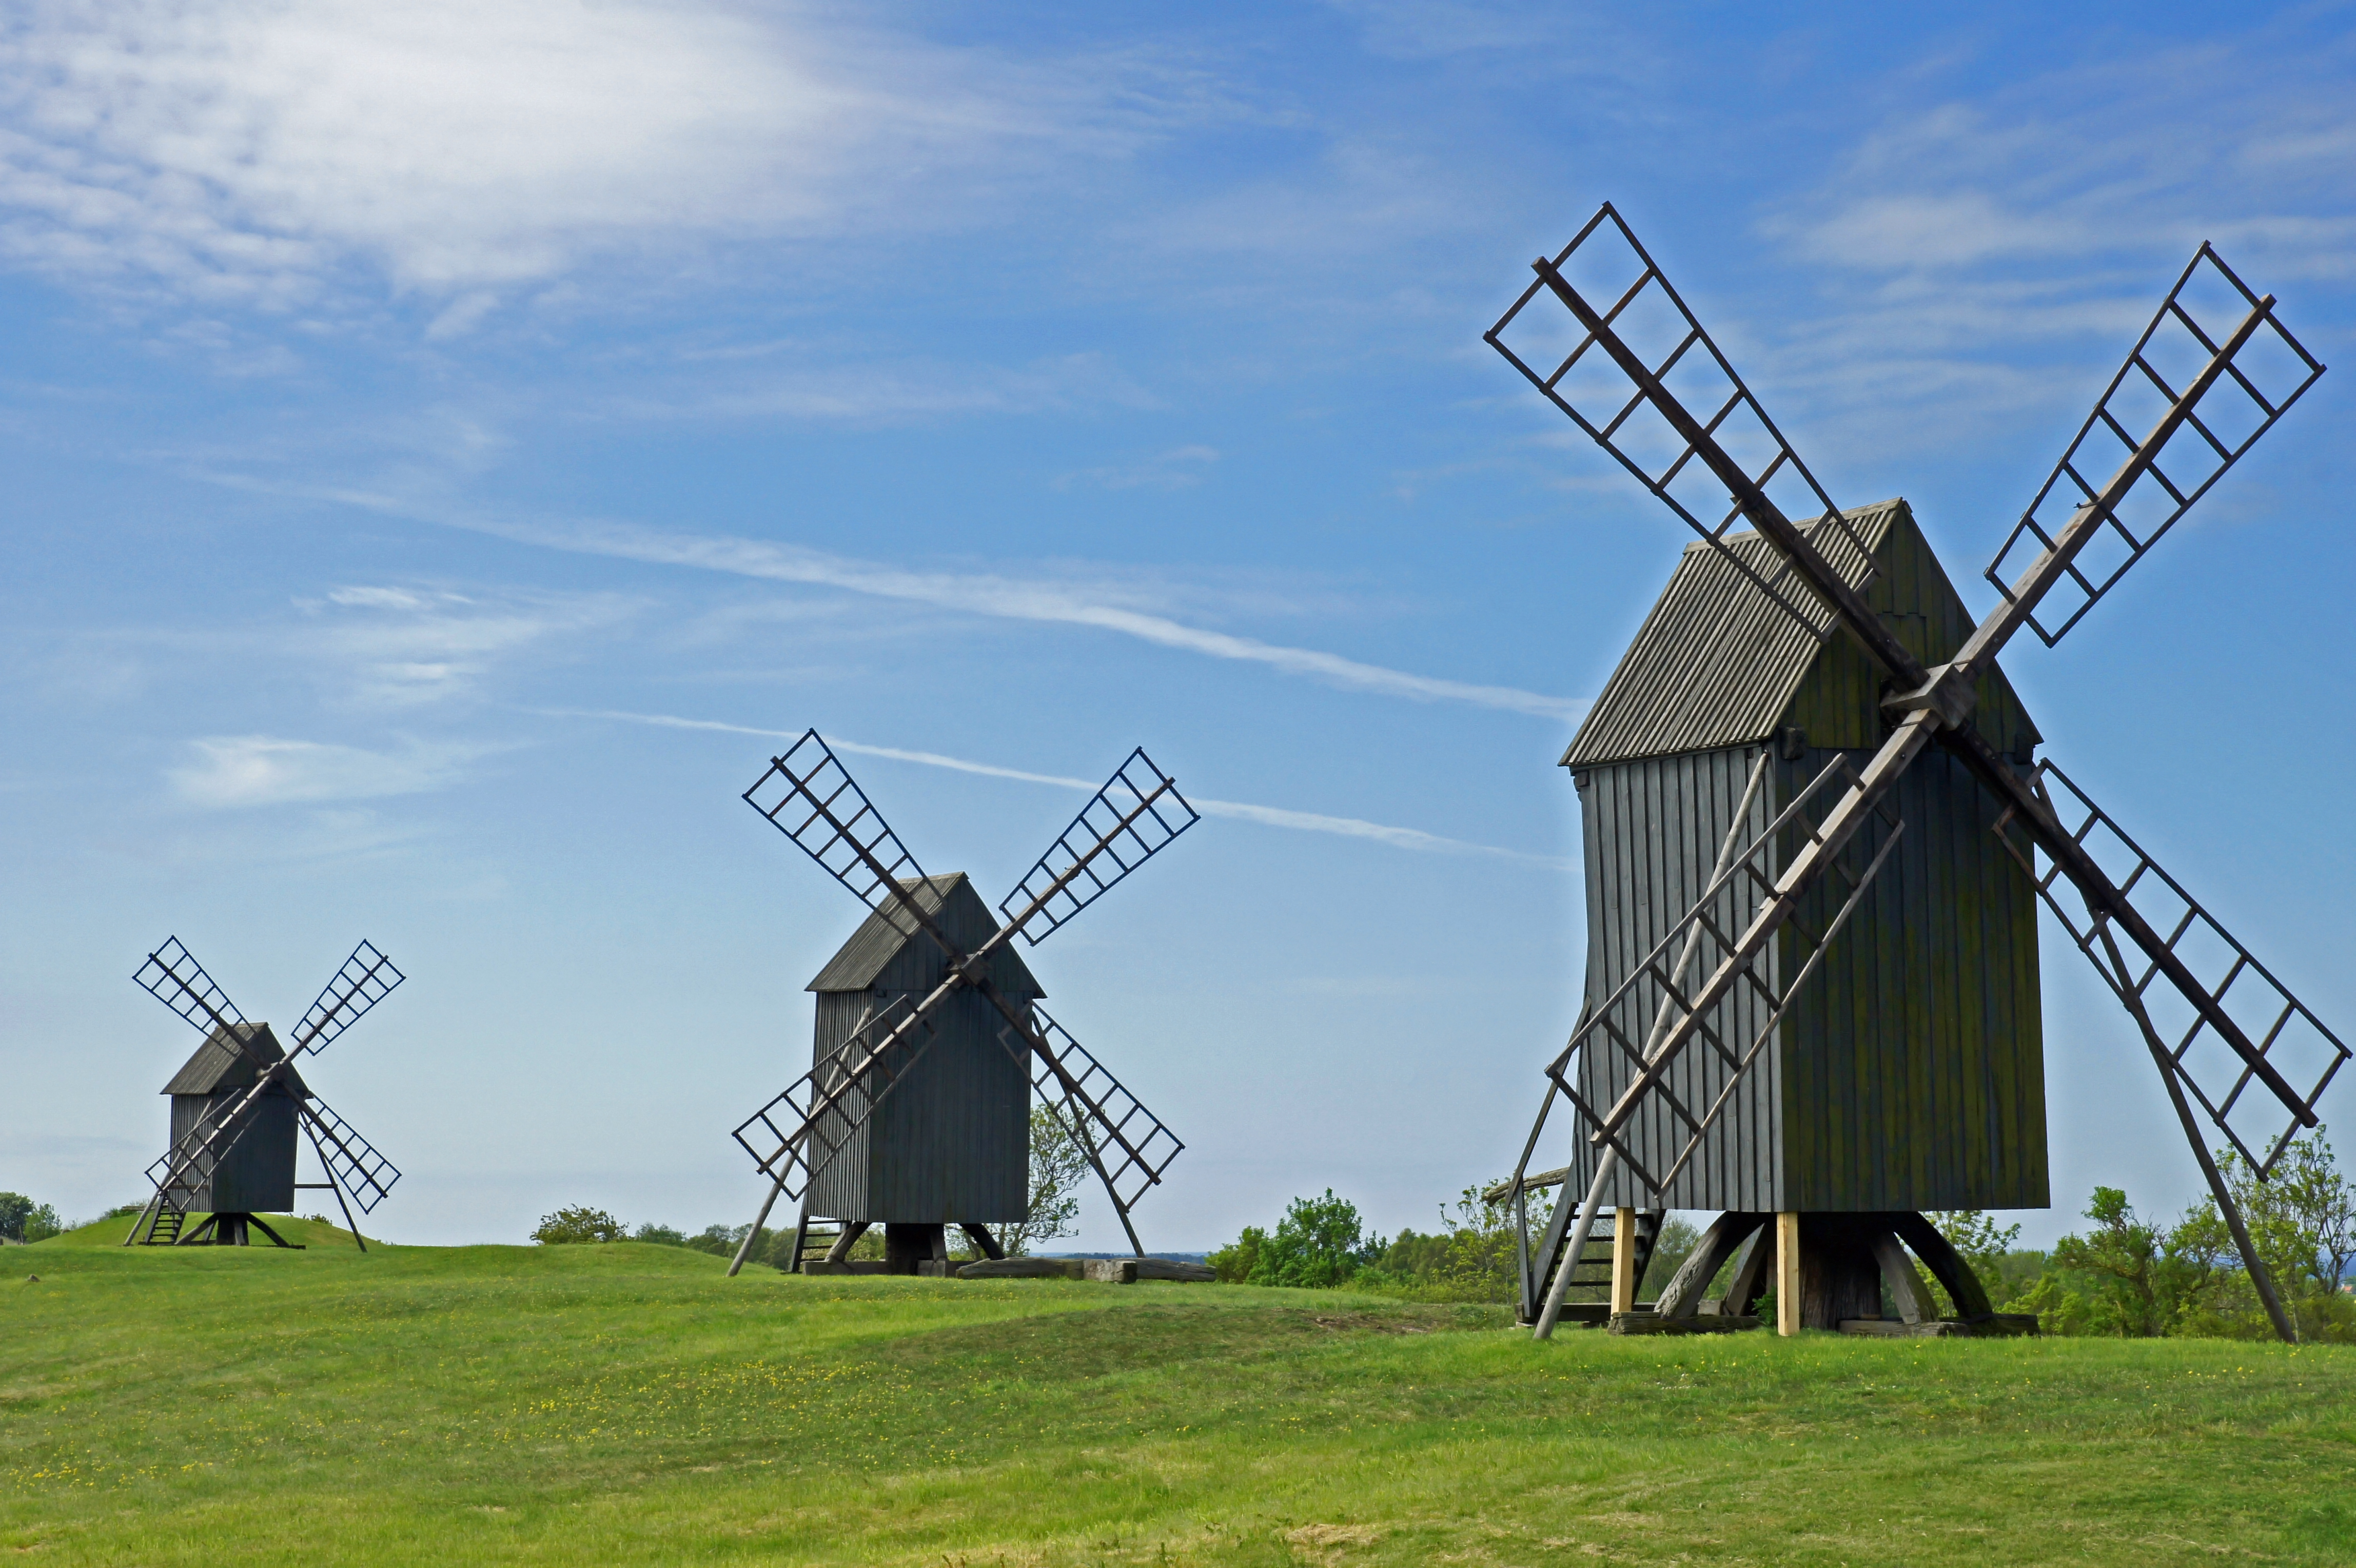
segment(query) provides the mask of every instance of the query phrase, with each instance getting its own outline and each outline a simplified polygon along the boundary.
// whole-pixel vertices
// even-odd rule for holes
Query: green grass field
[[[122,1220],[0,1254],[0,1549],[37,1561],[166,1564],[388,1563],[1459,1563],[2356,1562],[2356,1350],[2230,1343],[1612,1337],[1589,1330],[1535,1346],[1492,1308],[1415,1306],[1357,1294],[1204,1286],[724,1276],[721,1260],[651,1245],[349,1250],[328,1227],[294,1222],[314,1250],[121,1250]]]

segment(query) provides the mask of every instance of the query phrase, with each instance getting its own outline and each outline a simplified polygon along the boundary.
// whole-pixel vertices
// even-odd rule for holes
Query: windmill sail
[[[2066,524],[2090,506],[2097,506],[2097,534],[2053,587],[2059,603],[2037,607],[2028,624],[2048,646],[2057,643],[2321,375],[2325,368],[2272,316],[2272,297],[2261,299],[2204,242],[1983,575],[2008,600],[2016,591],[2005,574],[2055,548]],[[2131,460],[2157,425],[2173,418],[2176,427],[2121,494],[2104,500],[2104,463]],[[2206,363],[2221,359],[2224,370],[2192,390]],[[2254,317],[2256,330],[2236,334],[2237,323]]]

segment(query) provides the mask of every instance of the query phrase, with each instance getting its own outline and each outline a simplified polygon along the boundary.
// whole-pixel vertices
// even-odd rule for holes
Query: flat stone
[[[956,1272],[958,1277],[970,1280],[1042,1278],[1079,1280],[1086,1277],[1081,1260],[1015,1257],[1004,1259],[980,1261],[961,1266]]]
[[[1665,1317],[1650,1311],[1611,1314],[1607,1332],[1617,1335],[1686,1334],[1711,1334],[1746,1331],[1761,1327],[1762,1320],[1759,1316],[1699,1313],[1685,1317]]]
[[[1137,1279],[1185,1283],[1216,1283],[1216,1272],[1206,1264],[1154,1258],[1134,1259]]]

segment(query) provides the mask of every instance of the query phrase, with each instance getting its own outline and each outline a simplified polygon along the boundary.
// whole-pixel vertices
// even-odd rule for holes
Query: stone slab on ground
[[[1737,1332],[1759,1328],[1763,1321],[1757,1316],[1699,1313],[1686,1317],[1665,1317],[1649,1311],[1612,1314],[1607,1331],[1614,1335],[1708,1334]]]
[[[1086,1277],[1082,1260],[1023,1257],[987,1260],[966,1264],[957,1270],[957,1276],[963,1279],[1001,1279],[1045,1278],[1078,1280]]]

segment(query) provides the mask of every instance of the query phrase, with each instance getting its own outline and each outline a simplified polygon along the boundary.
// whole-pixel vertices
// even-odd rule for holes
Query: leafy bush
[[[47,1203],[36,1204],[29,1197],[11,1192],[0,1192],[0,1237],[13,1241],[34,1242],[61,1233],[62,1228],[54,1207]]]
[[[1062,1116],[1046,1104],[1034,1105],[1030,1114],[1027,1219],[998,1227],[993,1237],[1010,1258],[1028,1255],[1033,1243],[1076,1234],[1081,1188],[1090,1173],[1088,1153]]]
[[[541,1244],[568,1244],[610,1242],[628,1240],[624,1225],[607,1211],[581,1206],[562,1208],[553,1214],[544,1216],[530,1238]]]
[[[1367,1234],[1354,1203],[1337,1197],[1329,1187],[1321,1198],[1294,1198],[1272,1235],[1258,1227],[1246,1227],[1237,1241],[1209,1255],[1209,1263],[1224,1281],[1260,1285],[1328,1289],[1341,1284],[1381,1255],[1387,1245],[1380,1237]]]
[[[1353,1287],[1426,1300],[1501,1302],[1514,1300],[1518,1280],[1519,1248],[1514,1207],[1509,1201],[1489,1202],[1483,1193],[1502,1184],[1490,1184],[1490,1188],[1471,1186],[1462,1190],[1452,1211],[1445,1204],[1440,1208],[1440,1230],[1427,1234],[1405,1228],[1373,1264],[1354,1277]],[[1554,1200],[1533,1193],[1528,1209],[1534,1235],[1541,1233],[1552,1217]]]
[[[2045,1332],[2056,1334],[2270,1338],[2275,1331],[2216,1203],[2206,1196],[2169,1225],[2140,1219],[2120,1189],[2097,1187],[2084,1215],[2095,1223],[2088,1234],[2066,1236],[2048,1253],[2010,1251],[1971,1257],[2002,1311],[2036,1313]],[[2319,1127],[2288,1145],[2269,1179],[2261,1183],[2234,1150],[2219,1150],[2216,1161],[2269,1276],[2303,1339],[2356,1344],[2356,1303],[2340,1292],[2340,1279],[2356,1257],[2356,1188],[2339,1170],[2324,1128]],[[1997,1232],[1992,1240],[2009,1242],[2009,1232]]]
[[[1266,1231],[1258,1227],[1246,1226],[1234,1244],[1208,1252],[1205,1260],[1222,1283],[1247,1283],[1258,1265],[1261,1251],[1269,1240]]]

